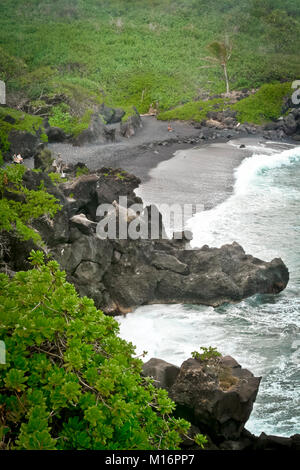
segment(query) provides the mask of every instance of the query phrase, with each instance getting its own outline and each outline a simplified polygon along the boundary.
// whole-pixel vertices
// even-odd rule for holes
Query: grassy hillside
[[[159,114],[158,118],[162,120],[169,121],[176,119],[183,120],[192,120],[196,122],[200,122],[207,118],[207,114],[211,111],[223,111],[228,108],[237,111],[237,118],[239,122],[244,123],[246,122],[260,125],[275,119],[282,115],[282,107],[284,100],[287,96],[291,95],[292,89],[290,82],[278,83],[264,84],[256,93],[234,104],[230,104],[228,99],[224,98],[220,98],[210,99],[206,101],[201,100],[190,102]]]
[[[298,55],[300,48],[300,6],[298,0],[239,0],[115,0],[1,0],[0,33],[0,78],[7,80],[9,99],[14,106],[25,96],[30,98],[31,111],[38,113],[45,104],[45,98],[61,95],[67,107],[56,104],[50,108],[56,123],[62,120],[66,126],[78,125],[78,120],[97,103],[104,102],[129,110],[135,104],[140,112],[146,112],[152,102],[157,102],[161,112],[206,95],[226,91],[221,67],[213,67],[204,59],[208,54],[207,45],[214,40],[224,40],[226,35],[230,40],[234,49],[228,67],[231,88],[256,87],[264,83],[279,80],[293,80],[300,77],[300,65]],[[61,114],[67,114],[64,118],[60,119]]]

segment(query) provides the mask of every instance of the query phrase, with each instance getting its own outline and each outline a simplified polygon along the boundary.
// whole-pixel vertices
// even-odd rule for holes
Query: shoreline
[[[234,178],[234,170],[246,156],[250,156],[253,152],[246,147],[261,143],[265,144],[268,140],[259,132],[253,136],[234,129],[212,129],[212,136],[202,140],[200,129],[195,128],[192,124],[179,121],[166,122],[158,120],[154,117],[142,117],[143,126],[131,139],[123,138],[113,144],[101,144],[78,147],[63,143],[48,144],[48,148],[56,155],[60,153],[62,158],[68,163],[76,163],[80,161],[86,164],[91,171],[105,166],[122,169],[140,178],[142,183],[136,192],[147,202],[185,203],[202,204],[205,210],[211,209],[229,197],[233,190]],[[184,152],[194,150],[193,155],[187,159]],[[33,158],[24,163],[33,167]],[[284,144],[292,145],[287,141],[277,141],[280,145]],[[173,132],[168,132],[168,123],[171,127]],[[247,146],[243,149],[237,148],[243,144]],[[154,195],[157,190],[160,200]],[[234,147],[230,142],[237,142]],[[169,190],[166,185],[172,186]],[[196,156],[198,152],[200,159]]]
[[[167,205],[180,204],[191,204],[193,208],[193,214],[200,210],[210,210],[226,200],[233,193],[234,185],[234,171],[244,159],[253,155],[255,147],[295,145],[287,140],[269,143],[261,132],[254,135],[245,134],[235,130],[224,129],[206,140],[201,139],[199,130],[192,125],[181,121],[173,121],[169,124],[174,131],[168,132],[168,123],[158,120],[154,117],[143,117],[143,128],[139,130],[136,135],[129,139],[124,138],[113,144],[86,145],[81,147],[76,147],[69,144],[49,144],[48,148],[55,154],[60,153],[62,158],[68,163],[84,162],[91,171],[104,167],[119,168],[140,178],[142,183],[135,191],[136,195],[142,198],[145,204]],[[179,230],[183,227],[175,226],[173,230]],[[34,165],[31,159],[30,166]]]

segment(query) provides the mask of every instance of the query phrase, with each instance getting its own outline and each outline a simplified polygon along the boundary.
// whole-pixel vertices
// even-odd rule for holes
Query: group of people
[[[60,154],[58,154],[58,156],[55,161],[54,159],[53,166],[56,170],[56,172],[61,174],[63,178],[65,176],[63,170],[64,165],[65,165],[63,160],[62,159]],[[22,164],[23,162],[23,158],[20,153],[18,155],[14,154],[12,158],[13,163],[16,164]]]
[[[19,153],[18,155],[14,154],[13,157],[13,163],[15,164],[19,164],[23,163],[23,159],[21,155]]]

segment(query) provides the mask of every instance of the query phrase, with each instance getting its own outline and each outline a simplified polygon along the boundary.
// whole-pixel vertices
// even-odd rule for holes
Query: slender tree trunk
[[[229,85],[229,81],[228,76],[226,63],[221,64],[223,65],[224,72],[226,84],[226,94],[229,95],[230,91]]]

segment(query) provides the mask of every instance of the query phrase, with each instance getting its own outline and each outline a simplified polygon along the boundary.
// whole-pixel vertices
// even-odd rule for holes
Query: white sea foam
[[[234,194],[244,194],[249,190],[249,186],[255,184],[255,180],[264,172],[276,168],[280,168],[283,166],[292,164],[300,161],[300,147],[299,147],[276,153],[272,152],[267,154],[263,153],[256,154],[243,160],[242,164],[235,170],[235,179]]]
[[[257,149],[253,156],[245,159],[235,172],[235,183],[233,195],[214,209],[196,214],[188,223],[194,234],[193,246],[217,246],[234,241],[239,242],[247,252],[266,260],[279,256],[286,262],[290,272],[290,281],[287,289],[277,296],[255,296],[240,303],[217,308],[186,305],[152,305],[141,307],[133,313],[119,319],[121,336],[137,345],[137,355],[145,350],[149,352],[145,360],[157,357],[178,365],[188,358],[193,350],[199,350],[200,346],[214,346],[222,353],[231,355],[255,374],[263,377],[256,403],[247,428],[255,434],[262,432],[288,436],[300,432],[300,355],[297,348],[300,343],[300,239],[300,164],[300,147],[282,151],[277,149],[271,153],[262,148]]]

